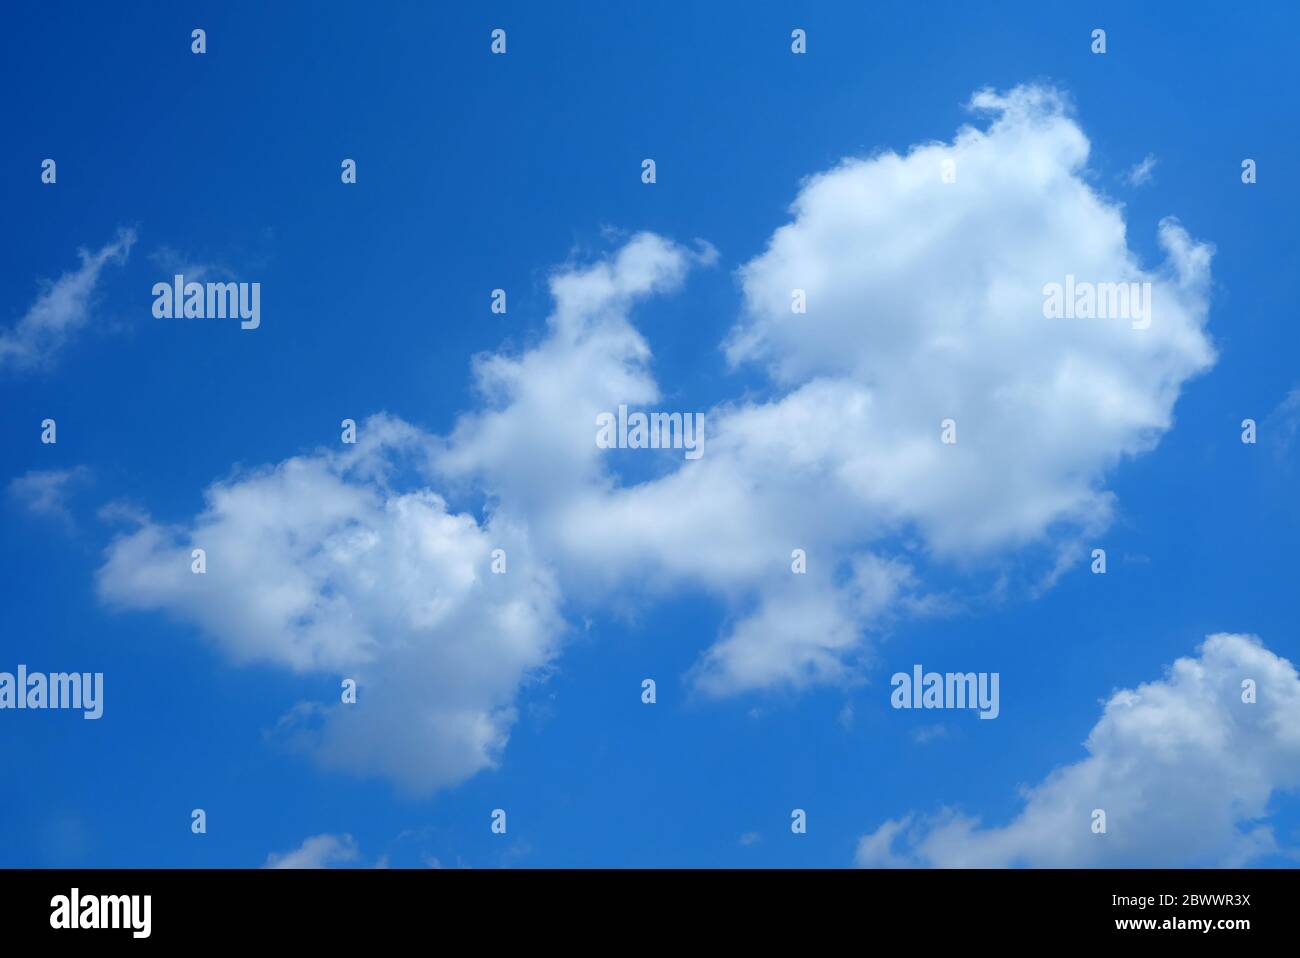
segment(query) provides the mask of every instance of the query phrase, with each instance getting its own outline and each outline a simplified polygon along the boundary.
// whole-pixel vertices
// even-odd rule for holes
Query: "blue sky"
[[[338,836],[348,864],[507,866],[834,866],[877,863],[859,845],[885,823],[915,816],[911,863],[944,863],[942,808],[1004,827],[1026,807],[1020,789],[1078,761],[1111,693],[1155,681],[1212,633],[1255,634],[1274,656],[1297,658],[1293,549],[1300,518],[1294,494],[1297,336],[1289,278],[1297,273],[1294,12],[1279,4],[1242,12],[1205,5],[1036,5],[819,5],[813,13],[765,3],[686,9],[395,4],[325,11],[305,5],[133,5],[117,12],[76,4],[6,12],[0,72],[5,101],[3,330],[15,330],[51,283],[129,228],[137,236],[125,262],[104,265],[76,334],[32,368],[0,367],[0,481],[11,488],[2,505],[0,667],[104,672],[105,717],[88,723],[74,712],[0,712],[0,747],[11,775],[0,795],[0,865],[256,866],[319,835]],[[546,553],[545,518],[493,493],[515,480],[476,473],[420,481],[484,524],[496,508],[529,525],[536,569],[557,568],[557,645],[512,691],[508,741],[488,766],[431,789],[334,766],[280,740],[273,730],[296,703],[338,701],[339,668],[236,661],[220,614],[169,596],[140,609],[96,586],[125,527],[102,509],[126,504],[166,526],[191,527],[211,483],[338,445],[339,420],[388,412],[433,438],[451,435],[461,415],[483,409],[470,360],[479,353],[519,356],[546,343],[553,276],[611,258],[641,230],[660,235],[691,261],[701,239],[715,250],[629,310],[648,346],[661,409],[701,410],[778,401],[786,389],[759,360],[733,364],[720,346],[750,309],[739,269],[760,259],[806,179],[850,158],[953,140],[962,124],[990,124],[966,107],[975,91],[1031,85],[1063,91],[1091,149],[1077,179],[1122,215],[1130,254],[1152,274],[1165,258],[1157,225],[1168,215],[1215,251],[1202,301],[1213,365],[1178,379],[1170,426],[1140,455],[1100,450],[1092,487],[1114,495],[1112,512],[1084,543],[1108,550],[1104,578],[1077,561],[1049,588],[1034,588],[1069,535],[1049,521],[1029,541],[948,560],[921,518],[874,540],[881,555],[908,556],[925,595],[948,597],[944,614],[890,614],[868,624],[837,680],[702,693],[691,677],[702,655],[744,618],[745,588],[647,564],[643,594],[631,545],[627,580],[598,584],[572,572],[600,560]],[[1268,781],[1223,798],[1238,831],[1269,827],[1273,841],[1247,863],[1288,866],[1300,841],[1295,745],[1282,741],[1222,777]],[[262,285],[262,327],[153,319],[150,289],[179,263]],[[1001,673],[1000,718],[890,709],[889,675],[913,667]],[[1077,864],[1234,864],[1222,841],[1181,860],[1172,844],[1123,847],[1119,822],[1115,856]],[[618,484],[652,483],[681,465],[624,451],[609,458]],[[71,470],[59,511],[33,509],[15,479]],[[1215,766],[1169,760],[1165,787],[1195,793]],[[948,239],[975,252],[997,243],[974,217]],[[1216,828],[1194,807],[1168,817],[1199,834]],[[1245,417],[1264,423],[1258,445],[1239,442]],[[524,471],[542,487],[555,464],[542,457]],[[1157,160],[1147,183],[1126,178],[1147,155]],[[208,834],[190,834],[190,809],[207,810]],[[489,32],[507,30],[508,54],[490,55]],[[490,833],[491,809],[508,810],[508,834]],[[508,290],[508,314],[489,311],[491,289]],[[807,29],[808,54],[790,53],[792,28]],[[358,183],[340,184],[342,158],[357,159]],[[657,678],[658,703],[642,705],[640,681]],[[44,418],[58,420],[57,445],[39,443]],[[58,160],[57,184],[39,182],[43,158]],[[790,833],[791,809],[807,810],[807,834]],[[207,53],[190,53],[192,28],[207,29]],[[1089,52],[1092,28],[1107,30],[1107,53]],[[707,553],[710,542],[685,536],[675,550]],[[1240,181],[1244,157],[1258,161],[1258,183]],[[641,183],[642,158],[657,160],[657,183]],[[1295,689],[1281,667],[1276,708]],[[1121,760],[1167,767],[1141,751]],[[1017,451],[989,467],[1016,469]]]

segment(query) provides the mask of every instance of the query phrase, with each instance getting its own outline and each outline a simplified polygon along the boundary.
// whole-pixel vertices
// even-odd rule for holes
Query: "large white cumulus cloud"
[[[1290,662],[1273,654],[1252,636],[1218,634],[1208,637],[1194,657],[1177,659],[1164,678],[1113,694],[1085,743],[1086,758],[1059,769],[1025,793],[1024,811],[1005,826],[982,827],[979,821],[950,810],[933,816],[911,815],[885,823],[858,843],[857,862],[864,866],[998,867],[1011,866],[1239,866],[1279,848],[1271,829],[1262,822],[1276,793],[1300,788],[1300,677]],[[1106,812],[1106,833],[1093,833],[1093,810]],[[1254,682],[1254,702],[1246,701],[1245,680]]]
[[[1026,87],[1004,96],[981,92],[971,105],[995,117],[987,130],[963,129],[953,142],[846,162],[807,181],[793,205],[794,221],[776,230],[766,251],[741,269],[747,311],[727,346],[732,361],[763,361],[778,380],[796,389],[810,382],[832,381],[842,390],[820,414],[834,423],[834,404],[848,411],[863,405],[863,420],[830,453],[836,474],[867,510],[917,522],[935,549],[965,553],[1038,538],[1053,521],[1105,522],[1109,506],[1101,480],[1121,456],[1147,450],[1169,425],[1181,384],[1214,361],[1205,332],[1210,252],[1170,219],[1157,226],[1166,261],[1147,271],[1128,247],[1122,209],[1098,194],[1083,177],[1089,142],[1057,93]],[[1043,286],[1071,275],[1089,282],[1152,282],[1151,327],[1142,330],[1121,319],[1049,320],[1043,317]],[[935,441],[941,419],[957,420],[958,444],[946,448]],[[807,315],[791,314],[793,289],[807,291]],[[951,161],[956,182],[944,182],[945,161]]]
[[[427,788],[458,780],[495,760],[509,728],[515,691],[553,659],[566,607],[615,610],[686,590],[709,592],[727,605],[729,625],[691,670],[690,681],[709,694],[853,680],[870,654],[868,634],[937,603],[922,574],[927,564],[995,558],[1031,545],[1051,568],[1079,536],[1110,521],[1106,476],[1124,457],[1148,450],[1169,427],[1182,384],[1214,361],[1205,327],[1210,253],[1173,220],[1151,225],[1167,258],[1145,267],[1128,247],[1122,210],[1086,182],[1087,138],[1056,92],[1024,87],[1003,95],[980,93],[971,105],[992,117],[986,129],[963,128],[953,142],[844,162],[802,184],[789,221],[740,272],[744,308],[723,348],[731,362],[756,364],[771,375],[767,399],[742,398],[707,411],[703,458],[664,451],[653,480],[627,482],[595,440],[596,416],[619,406],[685,412],[653,376],[651,341],[632,323],[638,301],[678,290],[691,270],[717,260],[707,243],[688,247],[642,232],[603,261],[559,269],[550,280],[554,306],[543,340],[527,351],[476,358],[479,404],[441,438],[385,418],[361,431],[382,436],[355,453],[307,455],[212,488],[207,512],[174,530],[150,522],[114,544],[100,578],[104,597],[124,605],[165,610],[199,626],[234,657],[295,669],[354,670],[373,686],[371,710],[328,711],[314,738],[322,760]],[[1122,320],[1050,320],[1043,317],[1043,286],[1069,275],[1092,282],[1151,282],[1152,323],[1141,330]],[[489,505],[487,521],[450,513],[437,491],[480,494]],[[387,464],[404,456],[416,460],[420,482],[400,487]],[[485,577],[488,550],[510,548],[510,574]],[[210,549],[206,578],[188,572],[190,544]],[[940,421],[958,423],[957,444],[940,443]],[[807,575],[790,574],[794,549],[807,552]],[[807,314],[790,311],[795,289],[807,291]],[[945,159],[955,161],[956,182],[944,182]]]
[[[1150,449],[1168,428],[1182,384],[1215,360],[1205,331],[1210,251],[1171,219],[1151,226],[1167,259],[1146,269],[1127,245],[1123,212],[1086,182],[1087,139],[1058,93],[1022,87],[1005,95],[978,93],[971,108],[993,116],[987,129],[963,128],[953,142],[844,162],[806,182],[792,205],[793,217],[741,271],[744,313],[724,346],[732,363],[759,362],[770,372],[776,394],[770,401],[727,404],[709,411],[705,455],[654,481],[624,486],[609,475],[583,435],[585,480],[548,488],[545,498],[503,496],[502,509],[523,511],[548,552],[588,589],[634,581],[658,590],[705,585],[732,603],[734,624],[692,673],[700,688],[715,693],[843,679],[853,673],[867,632],[892,614],[929,605],[913,570],[919,561],[984,559],[1027,544],[1068,557],[1079,536],[1104,528],[1114,508],[1105,477],[1124,457]],[[567,416],[548,402],[550,420],[590,426],[593,411],[654,401],[659,392],[643,372],[647,358],[624,316],[565,309],[570,321],[543,347],[509,364],[509,390],[489,425],[533,421],[539,392],[552,399],[578,353],[569,343],[622,343],[624,351],[601,356],[605,377],[587,377]],[[1045,319],[1043,287],[1071,276],[1092,283],[1151,283],[1151,324],[1143,329],[1124,319]],[[466,456],[486,427],[473,417],[457,431],[456,469],[472,461],[493,489],[517,488],[539,473],[539,457]],[[810,555],[808,576],[791,578],[788,562],[795,547]],[[940,422],[956,420],[958,443],[940,443]],[[806,292],[807,313],[792,312],[794,290]],[[630,365],[641,373],[632,384],[612,379]]]
[[[234,661],[357,679],[358,703],[301,703],[287,713],[280,730],[309,749],[323,766],[386,777],[415,794],[454,784],[497,762],[516,716],[514,702],[522,684],[545,675],[564,632],[553,556],[536,546],[529,519],[544,531],[543,508],[563,491],[600,481],[601,470],[593,437],[594,408],[609,395],[650,402],[658,389],[645,370],[650,348],[625,318],[635,300],[679,285],[691,263],[713,258],[707,245],[692,253],[657,236],[635,236],[610,261],[558,271],[551,283],[557,305],[545,343],[521,357],[480,356],[477,372],[486,407],[444,440],[388,415],[376,416],[359,425],[357,445],[299,456],[213,484],[206,492],[207,508],[188,522],[169,526],[146,518],[111,544],[97,580],[102,600],[121,608],[165,611],[202,632]],[[434,484],[469,481],[515,508],[499,508],[485,521],[451,512]],[[207,573],[191,572],[191,551],[205,549]],[[494,549],[505,550],[505,573],[492,573]]]

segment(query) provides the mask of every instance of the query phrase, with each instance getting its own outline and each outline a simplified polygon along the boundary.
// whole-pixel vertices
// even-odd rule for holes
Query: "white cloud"
[[[11,480],[7,488],[9,496],[33,515],[54,519],[68,526],[73,526],[73,519],[66,502],[70,487],[85,480],[89,475],[89,470],[84,466],[78,466],[70,469],[60,470],[32,470]]]
[[[320,451],[214,484],[207,492],[207,508],[191,522],[174,528],[149,521],[111,543],[97,582],[103,600],[124,608],[165,610],[198,628],[237,663],[257,663],[357,680],[357,703],[304,703],[287,714],[278,732],[310,752],[325,766],[387,777],[418,794],[462,780],[497,761],[515,718],[514,699],[520,684],[543,669],[556,651],[560,626],[550,574],[534,560],[526,532],[495,520],[482,525],[469,515],[450,513],[442,497],[420,485],[400,492],[391,480],[404,458],[426,438],[401,422],[378,416],[361,424],[361,443],[345,452]],[[506,549],[508,574],[491,574],[491,550]],[[206,550],[206,575],[191,572],[191,550]]]
[[[517,360],[494,356],[478,365],[496,409],[461,420],[439,465],[452,475],[478,477],[497,497],[498,510],[526,523],[569,582],[580,582],[583,597],[628,602],[628,584],[643,594],[702,587],[726,598],[734,610],[732,625],[691,674],[698,688],[711,693],[852,679],[864,654],[863,635],[898,613],[937,607],[915,572],[918,562],[987,560],[1030,545],[1048,553],[1047,586],[1077,557],[1079,539],[1108,525],[1115,507],[1105,477],[1123,458],[1150,450],[1168,428],[1181,385],[1215,360],[1205,327],[1210,251],[1169,218],[1156,230],[1167,261],[1147,270],[1126,244],[1122,210],[1095,192],[1082,177],[1090,145],[1058,93],[1034,87],[974,96],[971,107],[994,117],[986,130],[963,128],[954,141],[842,163],[806,182],[766,251],[741,268],[745,313],[725,344],[732,363],[760,362],[779,390],[772,401],[725,404],[708,412],[706,454],[652,481],[623,485],[591,440],[596,411],[660,402],[646,344],[620,309],[604,309],[604,270],[566,275],[549,339]],[[1047,320],[1043,313],[1043,286],[1071,275],[1094,282],[1152,283],[1153,317],[1146,330],[1122,320]],[[643,236],[619,255],[655,260],[635,275],[677,277],[685,257],[661,240]],[[810,557],[807,576],[789,575],[790,550],[803,547]],[[950,417],[958,422],[958,444],[939,443],[940,421]],[[791,313],[792,290],[807,291],[808,314]],[[945,160],[954,161],[957,182],[944,183]],[[647,292],[674,284],[642,282]]]
[[[1128,184],[1135,187],[1144,185],[1151,181],[1153,171],[1157,164],[1157,158],[1149,153],[1145,158],[1129,170],[1125,178]]]
[[[351,834],[334,835],[323,834],[307,838],[298,849],[282,854],[271,853],[263,867],[274,869],[321,869],[340,864],[345,864],[357,861],[360,856],[358,847]]]
[[[498,509],[486,523],[449,512],[444,499],[421,480],[401,486],[395,476],[428,476],[430,455],[437,455],[444,480],[483,479],[489,493],[528,505],[570,486],[584,488],[599,477],[592,402],[608,395],[654,398],[654,386],[641,367],[650,351],[623,316],[637,298],[678,285],[690,264],[713,259],[707,246],[694,253],[645,233],[632,238],[610,261],[559,272],[551,283],[557,304],[548,343],[517,361],[498,356],[480,360],[477,374],[490,409],[464,421],[449,440],[440,440],[396,419],[376,416],[362,425],[356,449],[299,456],[210,486],[204,513],[175,527],[137,516],[138,528],[112,542],[97,581],[102,599],[121,608],[162,610],[197,627],[235,661],[358,679],[357,705],[301,703],[287,713],[276,732],[305,747],[325,766],[384,776],[417,793],[452,784],[496,763],[516,717],[514,699],[521,684],[544,673],[557,649],[562,626],[550,563],[537,558],[526,512]],[[506,549],[508,573],[490,573],[491,549]],[[190,572],[193,548],[207,550],[207,574]],[[516,406],[492,409],[494,398],[515,395]],[[590,412],[575,421],[574,408]]]
[[[1113,694],[1085,743],[1086,758],[1053,771],[1043,782],[1024,791],[1025,807],[1008,825],[983,827],[980,821],[949,809],[930,817],[912,814],[886,822],[859,842],[857,861],[862,866],[1004,867],[1009,866],[1240,866],[1279,847],[1265,822],[1274,795],[1300,787],[1300,677],[1291,663],[1271,653],[1253,636],[1217,634],[1206,638],[1196,657],[1177,659],[1164,678]],[[1107,829],[1103,835],[1092,832],[1092,810],[1104,809]],[[1257,702],[1243,702],[1242,682],[1255,681]]]
[[[550,289],[555,306],[548,320],[548,335],[541,344],[517,357],[497,353],[475,357],[475,383],[486,409],[461,417],[445,444],[438,464],[442,474],[459,481],[473,480],[512,511],[545,520],[558,502],[605,482],[604,452],[595,445],[595,416],[624,402],[635,405],[655,403],[661,395],[648,369],[650,346],[627,318],[633,305],[649,296],[678,289],[692,265],[712,262],[716,255],[707,244],[694,253],[651,233],[637,234],[609,258],[586,267],[572,266],[552,275]]]
[[[561,593],[570,610],[630,612],[662,596],[704,591],[726,602],[730,623],[689,674],[705,694],[858,681],[872,650],[866,638],[904,616],[943,610],[948,600],[927,590],[926,565],[991,566],[1026,550],[1059,576],[1081,537],[1105,526],[1116,507],[1105,480],[1122,458],[1148,451],[1169,427],[1181,385],[1215,360],[1204,330],[1211,251],[1170,219],[1157,227],[1166,262],[1146,269],[1126,244],[1122,210],[1094,192],[1083,177],[1089,143],[1056,92],[1032,87],[974,96],[972,108],[993,115],[988,129],[963,128],[953,142],[845,162],[807,181],[764,252],[741,268],[744,312],[724,346],[732,363],[757,363],[771,375],[771,400],[741,399],[707,411],[705,456],[693,462],[663,452],[657,479],[626,483],[595,439],[596,415],[622,405],[671,411],[652,372],[650,344],[630,319],[641,299],[678,290],[690,269],[717,259],[707,244],[692,250],[644,232],[593,266],[569,265],[550,278],[554,306],[543,341],[518,355],[489,354],[474,360],[481,407],[461,417],[448,437],[432,437],[390,418],[366,425],[389,438],[355,454],[318,453],[211,487],[207,512],[176,530],[149,523],[114,544],[99,581],[103,596],[126,606],[163,609],[197,625],[237,660],[362,676],[367,708],[328,709],[312,744],[323,763],[383,774],[418,790],[455,782],[496,761],[511,725],[515,691],[556,654]],[[1145,330],[1120,320],[1047,320],[1042,287],[1069,274],[1096,282],[1151,282],[1154,320]],[[433,488],[481,494],[489,504],[486,523],[451,513]],[[422,482],[400,493],[386,481],[401,457],[413,459]],[[483,579],[487,549],[508,546],[512,573]],[[210,549],[207,577],[188,573],[190,543]],[[958,444],[939,443],[939,423],[958,420]],[[791,314],[791,290],[807,290],[808,314]],[[807,575],[790,574],[791,550],[808,553]],[[320,708],[305,705],[290,722],[317,719]],[[956,162],[957,182],[943,182],[944,159]]]
[[[58,280],[45,284],[38,298],[12,329],[0,331],[0,370],[41,368],[49,366],[73,335],[90,321],[93,296],[104,266],[110,263],[125,264],[137,236],[132,229],[119,230],[116,239],[96,252],[77,251],[82,263],[78,269],[63,274]]]
[[[804,418],[828,443],[821,457],[861,509],[917,524],[935,550],[964,555],[1034,541],[1055,522],[1106,523],[1113,505],[1101,482],[1120,458],[1148,450],[1172,422],[1172,408],[1182,383],[1214,362],[1205,334],[1209,248],[1193,243],[1176,221],[1162,221],[1157,235],[1169,259],[1155,271],[1144,270],[1126,244],[1122,210],[1094,192],[1081,177],[1089,143],[1057,95],[1031,88],[974,97],[973,107],[995,113],[989,130],[963,129],[954,141],[842,164],[808,182],[793,205],[794,221],[776,231],[766,251],[742,269],[747,315],[728,343],[732,361],[763,361],[779,381],[822,390],[826,407]],[[1043,314],[1043,286],[1069,275],[1095,282],[1152,282],[1153,322],[1139,331],[1123,320],[1047,320]],[[941,419],[957,420],[958,443],[948,447],[936,442]],[[791,289],[807,290],[808,315],[790,314]],[[769,429],[771,446],[785,448],[794,429]],[[940,171],[946,158],[956,163],[957,182],[942,183]],[[807,431],[799,433],[797,451],[809,446]]]

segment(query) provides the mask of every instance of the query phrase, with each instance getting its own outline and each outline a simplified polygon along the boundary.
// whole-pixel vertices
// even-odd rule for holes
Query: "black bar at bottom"
[[[641,941],[670,947],[709,938],[735,946],[827,943],[845,934],[865,948],[883,944],[896,934],[926,946],[938,943],[1129,941],[1139,945],[1204,943],[1217,949],[1295,939],[1300,877],[1295,870],[963,870],[959,871],[717,870],[340,870],[320,871],[228,870],[0,869],[0,930],[6,943],[34,939],[95,947],[113,940],[188,944],[385,942],[395,936],[436,934],[441,947],[452,946],[456,932],[477,936],[464,944],[570,945],[585,942],[611,947]]]

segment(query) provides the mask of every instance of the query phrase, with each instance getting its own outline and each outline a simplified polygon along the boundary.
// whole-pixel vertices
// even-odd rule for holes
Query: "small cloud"
[[[119,230],[115,240],[93,253],[80,249],[78,254],[82,262],[79,268],[65,273],[56,281],[43,283],[43,290],[23,317],[10,329],[0,331],[0,371],[10,368],[23,370],[50,367],[57,355],[77,331],[89,323],[91,305],[102,268],[109,263],[124,264],[137,237],[134,230]]]
[[[739,837],[739,844],[743,847],[750,847],[760,842],[762,837],[758,832],[746,832]]]
[[[517,860],[525,858],[533,854],[534,850],[533,846],[527,842],[515,842],[506,849],[504,854],[507,859],[513,860]]]
[[[922,727],[913,732],[912,737],[913,741],[919,745],[924,745],[936,740],[946,737],[948,733],[946,727],[942,725],[935,725]]]
[[[124,500],[113,500],[100,507],[96,514],[99,520],[108,524],[118,524],[136,526],[143,526],[151,520],[148,513],[138,506]]]
[[[838,714],[837,720],[843,728],[848,729],[852,727],[854,716],[854,710],[851,703],[845,703]]]
[[[552,692],[544,700],[527,702],[526,711],[529,719],[539,728],[553,719],[556,713],[555,701],[557,697]]]
[[[1261,433],[1277,457],[1282,458],[1288,455],[1294,442],[1297,432],[1300,428],[1300,386],[1292,389],[1277,407],[1267,415],[1262,425]]]
[[[1125,176],[1126,182],[1132,186],[1137,187],[1147,184],[1152,178],[1152,173],[1158,162],[1154,155],[1148,154],[1144,159],[1130,169]]]
[[[298,849],[279,855],[273,853],[268,856],[264,868],[277,869],[321,869],[336,864],[354,862],[361,856],[356,843],[350,834],[337,835],[321,834],[306,839]]]
[[[186,253],[177,250],[169,246],[162,246],[149,255],[149,261],[172,275],[179,274],[184,275],[187,281],[204,282],[210,275],[228,279],[233,276],[232,271],[223,266],[200,261]]]
[[[75,525],[66,503],[67,494],[70,487],[88,478],[90,472],[84,465],[65,470],[33,470],[12,480],[7,487],[8,496],[33,515],[56,520],[71,528]]]

